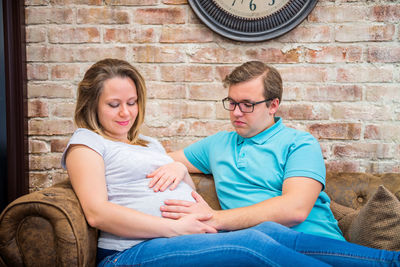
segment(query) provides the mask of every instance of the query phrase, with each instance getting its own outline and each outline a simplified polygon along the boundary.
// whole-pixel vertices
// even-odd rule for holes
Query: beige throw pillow
[[[358,214],[351,223],[346,235],[350,242],[374,248],[398,251],[400,250],[400,201],[387,189],[382,185],[381,185]]]

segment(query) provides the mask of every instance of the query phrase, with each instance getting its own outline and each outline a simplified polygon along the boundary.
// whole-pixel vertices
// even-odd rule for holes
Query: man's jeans
[[[272,222],[266,222],[254,227],[236,231],[213,234],[201,234],[180,236],[171,238],[156,238],[141,243],[131,248],[114,254],[105,258],[98,266],[187,266],[191,267],[198,266],[330,266],[400,266],[399,257],[400,253],[374,249],[361,246],[347,242],[301,233]]]

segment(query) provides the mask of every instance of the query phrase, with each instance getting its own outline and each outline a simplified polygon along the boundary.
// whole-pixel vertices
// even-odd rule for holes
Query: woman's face
[[[104,81],[103,90],[99,98],[97,114],[99,121],[106,135],[114,139],[124,142],[128,142],[128,133],[135,121],[138,113],[137,96],[137,92],[135,84],[131,79],[127,77],[123,78],[119,77],[115,77]]]

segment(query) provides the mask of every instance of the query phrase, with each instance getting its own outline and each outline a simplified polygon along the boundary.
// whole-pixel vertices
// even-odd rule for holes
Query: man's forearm
[[[281,196],[278,196],[251,206],[233,209],[215,211],[213,218],[210,222],[210,224],[219,230],[237,230],[251,227],[266,221],[273,221],[289,227],[294,226],[304,221],[306,217],[306,213],[296,208],[296,206],[288,204],[290,201]]]

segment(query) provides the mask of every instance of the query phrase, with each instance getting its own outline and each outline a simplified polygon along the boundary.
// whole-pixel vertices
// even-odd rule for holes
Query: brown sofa
[[[94,266],[96,250],[97,231],[87,225],[78,201],[69,182],[65,182],[49,188],[23,196],[8,205],[0,216],[0,266]],[[347,240],[372,247],[396,250],[400,250],[400,222],[400,210],[399,206],[400,190],[400,174],[383,174],[377,175],[358,173],[328,173],[326,191],[332,200],[331,208]],[[198,191],[213,208],[220,208],[215,193],[213,180],[208,175],[193,175]]]

